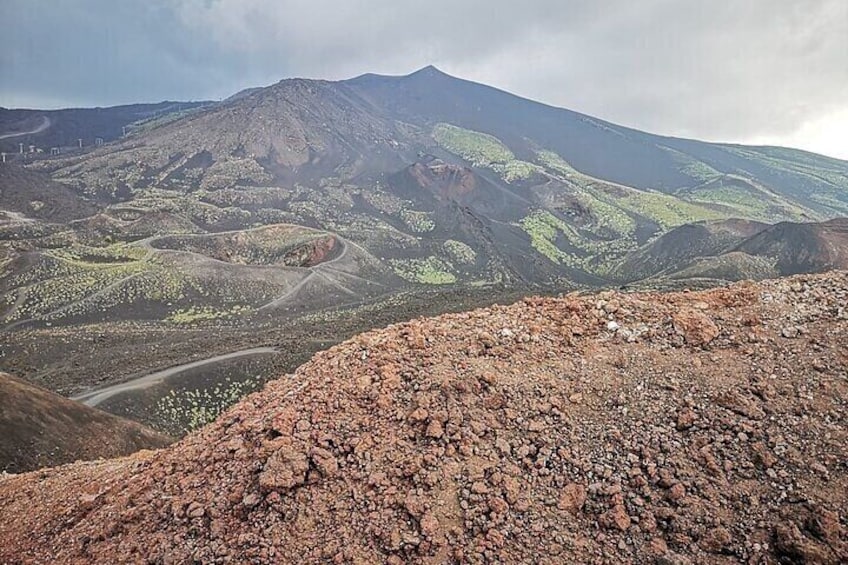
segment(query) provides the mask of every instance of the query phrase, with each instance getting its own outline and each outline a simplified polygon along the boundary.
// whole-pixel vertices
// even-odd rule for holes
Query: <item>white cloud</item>
[[[272,83],[289,76],[341,79],[367,72],[399,74],[433,63],[449,73],[504,88],[521,95],[656,133],[726,141],[766,140],[841,155],[846,147],[833,118],[848,110],[848,3],[844,0],[605,0],[539,0],[517,3],[511,0],[431,0],[422,3],[385,0],[155,0],[145,3],[116,3],[111,0],[77,0],[76,5],[35,0],[5,0],[0,9],[3,20],[16,22],[0,40],[0,105],[29,95],[34,100],[56,99],[124,102],[142,99],[222,97],[246,87]],[[85,50],[86,55],[75,56],[75,48]]]

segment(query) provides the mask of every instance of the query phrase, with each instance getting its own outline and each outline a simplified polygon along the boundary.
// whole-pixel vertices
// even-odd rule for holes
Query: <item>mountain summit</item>
[[[7,273],[29,268],[27,278],[0,277],[0,290],[8,305],[6,323],[17,324],[145,312],[154,317],[179,312],[215,297],[214,309],[264,312],[362,301],[400,290],[457,284],[463,287],[605,285],[634,282],[622,264],[675,227],[695,222],[735,219],[769,224],[781,221],[810,223],[848,214],[848,162],[789,149],[718,144],[653,135],[519,97],[488,86],[452,77],[431,66],[405,76],[365,75],[341,82],[289,78],[266,88],[250,89],[220,103],[134,125],[126,137],[88,152],[39,160],[31,165],[72,189],[86,204],[97,203],[101,212],[71,225],[70,248],[58,251],[44,237],[60,228],[23,226],[32,236],[24,258],[17,250],[9,257]],[[36,298],[66,272],[87,285],[47,301]],[[292,259],[299,252],[309,255],[305,241],[333,242],[334,253],[319,253],[320,263]],[[115,255],[126,269],[104,268],[104,261],[66,262],[70,257],[104,255]],[[733,271],[775,274],[769,259],[750,259],[741,250],[743,262],[758,267]],[[289,256],[272,271],[253,268]],[[220,267],[224,251],[235,259]],[[108,237],[112,247],[105,252],[101,243]]]

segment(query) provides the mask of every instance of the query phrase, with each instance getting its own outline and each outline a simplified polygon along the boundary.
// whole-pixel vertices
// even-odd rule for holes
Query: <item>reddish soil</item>
[[[450,200],[459,200],[471,193],[477,188],[477,184],[473,169],[447,164],[439,160],[435,160],[427,164],[417,163],[409,168],[410,174],[421,187],[429,189],[441,199]]]
[[[528,298],[520,303],[408,322],[363,334],[318,355],[291,375],[272,382],[201,431],[168,448],[117,460],[80,464],[0,479],[0,562],[255,563],[844,563],[848,558],[848,409],[848,272],[733,285],[726,289],[687,293],[569,295],[559,299]]]

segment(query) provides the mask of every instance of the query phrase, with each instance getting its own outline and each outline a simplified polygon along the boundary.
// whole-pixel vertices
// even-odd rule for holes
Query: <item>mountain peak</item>
[[[449,76],[434,65],[430,64],[412,73],[407,76]]]

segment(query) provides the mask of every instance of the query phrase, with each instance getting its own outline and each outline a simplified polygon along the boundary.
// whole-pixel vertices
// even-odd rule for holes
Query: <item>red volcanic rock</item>
[[[848,315],[848,273],[831,273],[688,293],[613,294],[527,299],[514,304],[412,321],[363,334],[319,354],[296,371],[251,394],[209,426],[160,451],[0,478],[0,562],[67,563],[531,563],[843,563],[848,561],[848,476],[842,472],[848,453],[844,400],[848,397]],[[611,304],[621,329],[644,328],[629,340],[606,330],[599,298]],[[781,328],[803,322],[806,334],[795,340],[779,339]],[[811,360],[827,357],[822,371]]]

